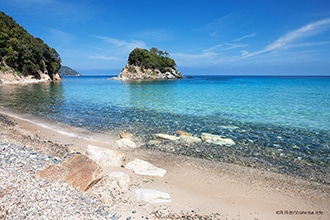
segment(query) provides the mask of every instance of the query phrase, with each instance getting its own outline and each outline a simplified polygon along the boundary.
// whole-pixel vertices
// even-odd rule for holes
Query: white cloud
[[[238,61],[242,62],[243,59],[251,58],[263,55],[263,61],[278,61],[283,60],[283,57],[290,57],[291,60],[305,60],[309,57],[316,57],[318,53],[315,47],[319,47],[325,45],[329,45],[330,41],[301,41],[308,37],[317,35],[322,33],[330,28],[330,18],[328,18],[307,24],[280,37],[271,43],[265,46],[263,49],[251,52],[243,48],[250,46],[251,45],[236,43],[222,43],[206,49],[201,50],[199,53],[192,54],[186,53],[180,53],[172,54],[177,61],[177,64],[181,66],[214,66],[226,63]],[[232,42],[238,42],[247,38],[256,36],[256,32],[246,35],[239,38],[232,40]],[[299,52],[288,49],[299,48]],[[310,50],[305,49],[309,46]],[[281,50],[281,54],[277,53]],[[304,48],[304,51],[300,50]]]
[[[236,42],[244,40],[244,39],[253,37],[257,35],[257,33],[250,33],[252,34],[248,34],[243,36],[239,38],[237,38],[233,40],[232,41],[232,42]]]
[[[105,42],[110,44],[109,45],[110,47],[119,48],[131,51],[132,50],[137,47],[142,48],[146,47],[146,44],[142,41],[137,40],[127,41],[113,38],[100,36],[94,36],[95,38],[100,39]]]
[[[217,53],[210,51],[206,51],[206,50],[199,54],[178,53],[176,53],[172,54],[172,56],[176,61],[177,65],[182,66],[187,66],[192,67],[204,65],[203,66],[213,65],[217,57]]]
[[[221,43],[223,44],[219,44],[212,47],[204,50],[205,51],[213,51],[217,50],[222,51],[231,50],[244,47],[248,46],[245,44],[239,44],[225,43]]]
[[[248,46],[245,44],[244,44],[222,43],[203,50],[199,53],[192,54],[186,53],[176,53],[172,54],[172,56],[176,61],[178,65],[183,66],[212,66],[217,65],[220,63],[232,61],[236,59],[238,55],[234,56],[225,56],[224,53],[235,53],[237,48],[242,48]]]
[[[95,43],[94,46],[94,50],[89,57],[90,58],[95,60],[99,60],[101,62],[106,62],[110,65],[115,68],[122,68],[127,60],[128,55],[133,49],[138,47],[140,48],[144,48],[147,46],[146,45],[143,41],[135,40],[130,41],[113,38],[109,37],[99,36],[92,36],[92,37],[101,41]]]
[[[294,30],[283,36],[282,36],[270,44],[265,47],[264,49],[257,51],[248,53],[244,53],[244,56],[241,58],[246,58],[250,57],[255,56],[269,52],[272,52],[291,47],[291,44],[300,39],[315,35],[321,32],[325,29],[329,29],[330,27],[330,18],[326,18],[328,19],[325,19],[310,23],[298,29]],[[311,43],[308,43],[304,45],[311,45]],[[303,45],[305,44],[301,44],[301,46]]]

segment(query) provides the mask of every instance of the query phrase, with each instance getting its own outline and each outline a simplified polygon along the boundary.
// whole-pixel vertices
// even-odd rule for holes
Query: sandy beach
[[[101,167],[105,176],[114,171],[124,172],[130,176],[131,180],[129,189],[125,192],[115,189],[110,189],[106,177],[85,192],[76,192],[89,196],[98,195],[101,202],[109,206],[111,210],[121,216],[119,219],[282,219],[330,219],[330,186],[304,180],[270,172],[223,163],[206,161],[201,159],[180,156],[136,148],[132,150],[119,150],[126,155],[125,164],[137,158],[147,161],[158,167],[165,169],[168,173],[163,177],[151,177],[139,175],[123,167]],[[119,134],[94,134],[82,129],[42,120],[28,115],[13,114],[1,108],[0,115],[0,143],[19,145],[37,152],[61,158],[72,152],[79,152],[84,154],[88,145],[91,145],[113,149]],[[170,197],[170,202],[162,203],[149,203],[137,200],[133,193],[136,188],[153,189],[168,193]],[[3,208],[6,204],[5,197],[5,190],[0,188],[0,201]],[[9,219],[15,218],[1,209],[0,218]],[[6,179],[0,178],[0,182],[6,182]]]

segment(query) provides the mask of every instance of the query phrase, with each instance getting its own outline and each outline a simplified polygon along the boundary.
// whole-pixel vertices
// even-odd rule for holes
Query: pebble
[[[38,173],[44,168],[51,164],[57,164],[61,162],[61,158],[56,158],[40,153],[33,152],[26,148],[16,145],[5,144],[0,142],[1,157],[0,164],[0,219],[112,219],[114,220],[119,218],[117,215],[101,202],[99,197],[95,195],[91,195],[87,193],[81,193],[76,189],[63,182],[59,181],[52,182],[47,179],[38,177]]]

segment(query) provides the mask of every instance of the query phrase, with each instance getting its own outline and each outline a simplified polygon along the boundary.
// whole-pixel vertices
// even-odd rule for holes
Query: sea
[[[288,175],[323,184],[330,184],[330,77],[324,76],[315,77],[297,76],[240,76],[196,75],[177,80],[161,81],[131,82],[115,80],[110,80],[111,76],[94,76],[64,77],[61,82],[19,85],[0,85],[0,108],[16,112],[30,115],[57,123],[61,123],[99,133],[108,133],[114,131],[126,130],[143,139],[144,143],[142,148],[190,157],[196,157],[216,162],[230,163]],[[236,145],[228,146],[221,146],[208,143],[187,144],[179,141],[163,141],[160,145],[150,141],[155,133],[161,133],[175,135],[179,129],[198,137],[203,133],[209,133],[232,139]]]

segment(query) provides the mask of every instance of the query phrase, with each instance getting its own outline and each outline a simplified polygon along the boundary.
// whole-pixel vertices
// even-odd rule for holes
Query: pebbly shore
[[[67,136],[54,130],[33,123],[29,120],[23,120],[5,113],[0,113],[0,219],[122,219],[126,220],[139,219],[206,219],[214,220],[221,219],[278,219],[281,210],[289,210],[315,211],[320,219],[328,219],[329,215],[328,211],[329,186],[305,181],[285,176],[223,163],[213,163],[198,159],[180,156],[153,151],[147,151],[141,148],[126,150],[126,161],[118,168],[103,166],[104,177],[89,189],[83,192],[63,181],[54,181],[40,177],[40,172],[51,165],[60,165],[77,154],[81,154],[90,148],[90,144],[109,146],[102,138],[96,143],[80,138]],[[130,162],[136,161],[136,157],[145,160],[167,170],[165,177],[150,177],[141,175],[127,169]],[[136,199],[136,189],[156,189],[170,194],[171,202],[154,204]],[[120,189],[119,185],[111,179],[111,174],[119,171],[128,174],[131,180],[126,190]],[[291,219],[292,216],[280,216],[284,219]]]
[[[96,195],[85,194],[81,193],[76,189],[63,182],[59,181],[53,182],[47,179],[38,177],[38,172],[50,164],[58,164],[62,162],[62,158],[52,156],[33,151],[22,146],[9,144],[0,143],[1,156],[0,157],[0,219],[112,219],[114,220],[120,218],[116,214],[100,201],[100,198]]]
[[[120,219],[203,219],[222,219],[218,213],[214,213],[209,215],[203,215],[199,214],[193,210],[188,211],[174,212],[165,207],[153,210],[150,212],[141,211],[145,204],[131,198],[129,194],[126,194],[116,188],[109,188],[110,177],[106,176],[88,191],[82,192],[63,181],[52,181],[46,178],[41,178],[39,174],[42,170],[51,165],[58,165],[74,154],[79,154],[79,152],[73,152],[69,150],[69,146],[54,142],[38,135],[32,135],[21,130],[14,120],[0,113],[0,219],[109,219],[113,220]]]

